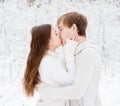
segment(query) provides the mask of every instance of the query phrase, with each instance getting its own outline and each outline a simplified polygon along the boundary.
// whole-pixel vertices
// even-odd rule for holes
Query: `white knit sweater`
[[[92,44],[86,41],[77,47],[77,49],[75,53],[76,67],[76,74],[74,83],[72,85],[64,87],[60,87],[46,86],[48,85],[44,83],[40,84],[38,91],[40,94],[42,99],[43,98],[47,98],[63,100],[71,100],[70,102],[70,106],[100,106],[99,94],[98,90],[99,84],[100,75],[101,65],[101,60],[99,55]]]
[[[46,84],[51,86],[54,87],[66,86],[72,84],[74,80],[75,72],[75,62],[73,60],[69,62],[68,70],[65,69],[65,65],[60,62],[63,62],[62,59],[58,58],[59,57],[57,53],[52,51],[48,50],[44,57],[43,58],[40,65],[39,71],[41,80],[42,80],[42,82],[46,83]],[[51,98],[44,99],[40,98],[37,102],[37,106],[63,106],[67,105],[67,101],[65,100],[60,100],[54,99],[56,100],[51,100]],[[41,93],[41,90],[40,91]]]

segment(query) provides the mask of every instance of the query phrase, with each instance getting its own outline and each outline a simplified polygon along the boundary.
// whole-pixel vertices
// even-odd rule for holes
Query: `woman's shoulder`
[[[42,60],[40,64],[39,71],[44,74],[48,73],[55,70],[59,67],[63,67],[62,66],[58,60],[53,57],[49,56],[50,55],[45,55]],[[49,70],[49,71],[48,72],[48,70]]]
[[[40,66],[42,69],[51,68],[53,68],[54,65],[54,67],[59,65],[61,63],[58,61],[59,60],[49,55],[45,55],[41,61]]]
[[[55,58],[49,55],[45,55],[42,60],[41,63],[45,64],[50,62],[50,63],[56,60]]]
[[[42,58],[42,59],[40,63],[39,70],[41,73],[42,73],[49,69],[50,67],[50,63],[53,61],[51,57],[46,55]]]

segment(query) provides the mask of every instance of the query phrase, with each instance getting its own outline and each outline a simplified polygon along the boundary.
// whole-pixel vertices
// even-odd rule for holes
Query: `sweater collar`
[[[57,53],[53,51],[49,50],[46,52],[46,54],[55,58],[57,58]]]
[[[87,40],[77,46],[76,50],[75,51],[75,55],[79,54],[83,49],[90,47],[91,48],[95,48],[95,43],[91,41]]]

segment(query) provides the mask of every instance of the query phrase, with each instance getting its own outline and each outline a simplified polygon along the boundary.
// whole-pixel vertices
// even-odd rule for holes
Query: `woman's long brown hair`
[[[32,38],[30,48],[30,53],[29,53],[27,61],[26,66],[23,82],[23,87],[24,85],[25,92],[27,96],[33,96],[35,87],[38,82],[40,82],[40,76],[39,69],[40,63],[48,48],[48,45],[51,33],[51,25],[47,24],[42,25],[33,27],[31,32]]]

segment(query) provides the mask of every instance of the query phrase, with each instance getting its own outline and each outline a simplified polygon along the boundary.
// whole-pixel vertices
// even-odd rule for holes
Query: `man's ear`
[[[77,28],[76,24],[74,24],[72,25],[73,31],[77,31]]]

